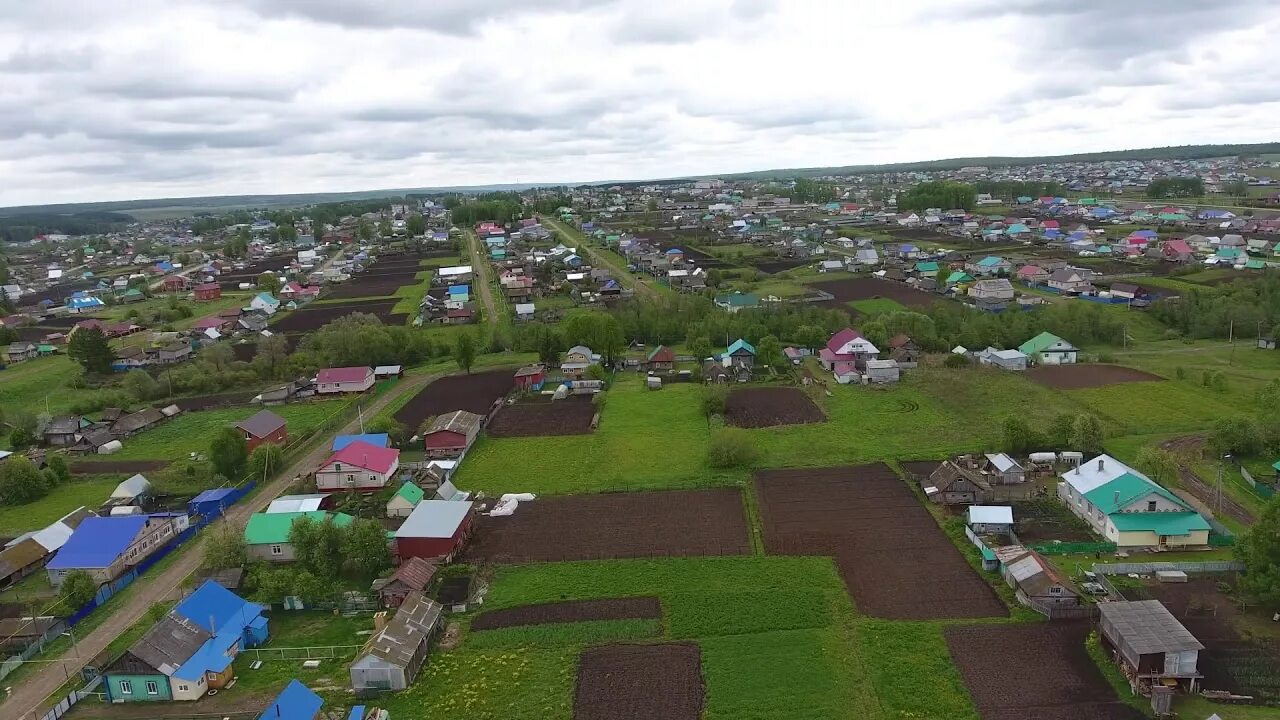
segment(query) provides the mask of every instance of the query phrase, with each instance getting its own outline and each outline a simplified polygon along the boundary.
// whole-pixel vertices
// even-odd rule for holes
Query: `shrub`
[[[966,367],[969,363],[966,357],[951,352],[943,361],[943,366],[947,368],[959,368]]]
[[[703,391],[702,402],[704,414],[708,417],[724,414],[727,402],[728,394],[728,388],[723,385],[710,385],[705,387]]]
[[[740,428],[725,427],[717,430],[712,434],[709,447],[709,461],[712,467],[721,468],[728,468],[748,466],[755,461],[758,456],[758,451],[748,432]]]

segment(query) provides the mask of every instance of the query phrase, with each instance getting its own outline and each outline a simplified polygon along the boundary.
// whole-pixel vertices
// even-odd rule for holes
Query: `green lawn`
[[[905,307],[896,301],[889,298],[871,298],[869,299],[851,301],[847,304],[864,314],[869,315],[880,313],[887,313],[905,310]]]
[[[25,410],[34,414],[47,411],[53,415],[63,413],[72,402],[82,398],[85,391],[72,388],[71,383],[81,374],[81,367],[64,355],[57,355],[12,365],[0,372],[0,397],[4,411]]]
[[[27,531],[40,529],[54,522],[64,515],[81,506],[85,506],[94,509],[108,498],[109,494],[124,477],[95,477],[91,479],[75,479],[55,487],[45,496],[34,502],[23,505],[0,505],[0,536],[15,536]]]
[[[1226,398],[1198,385],[1183,381],[1123,383],[1099,388],[1067,391],[1070,396],[1099,416],[1111,422],[1121,434],[1144,434],[1202,430],[1208,428],[1217,418],[1234,416],[1239,409]]]
[[[111,459],[143,459],[174,460],[185,457],[192,452],[207,453],[210,441],[218,429],[229,426],[258,412],[256,408],[242,407],[208,410],[185,413],[148,431],[124,440],[124,448],[111,456]],[[346,407],[346,401],[333,400],[291,404],[269,409],[288,421],[288,430],[291,438],[301,437],[310,433],[329,417]]]

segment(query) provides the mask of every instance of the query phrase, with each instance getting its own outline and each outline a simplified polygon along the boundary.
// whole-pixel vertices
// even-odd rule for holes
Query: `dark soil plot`
[[[88,290],[96,286],[96,280],[86,280],[55,285],[40,292],[22,297],[21,302],[25,305],[36,305],[47,300],[57,303],[61,303],[76,291],[81,290]]]
[[[963,243],[966,239],[929,230],[921,229],[890,229],[882,231],[898,241],[910,241],[944,243]]]
[[[193,411],[235,406],[248,404],[259,393],[255,391],[244,391],[242,392],[226,393],[180,398],[167,402],[153,403],[157,407],[164,407],[170,404],[177,405],[182,411]]]
[[[487,432],[491,437],[518,437],[586,434],[591,432],[591,422],[596,410],[589,396],[572,396],[563,400],[553,401],[523,401],[513,405],[505,405],[488,425]]]
[[[311,305],[290,313],[271,325],[271,331],[279,333],[306,332],[316,330],[337,319],[355,313],[369,314],[379,318],[386,324],[403,324],[403,315],[397,323],[392,318],[391,309],[398,303],[396,299],[385,300],[353,301],[330,305]]]
[[[486,372],[449,376],[432,382],[417,394],[393,416],[396,421],[411,429],[416,429],[426,418],[456,410],[464,410],[483,415],[487,414],[494,402],[505,395],[514,386],[513,373],[509,370],[496,370]]]
[[[15,329],[17,339],[21,341],[34,342],[43,340],[47,335],[63,331],[59,329],[46,328],[28,326],[29,327],[20,327]]]
[[[725,410],[725,418],[728,424],[744,428],[757,428],[822,422],[826,420],[822,412],[804,392],[795,388],[748,388],[734,390],[729,394]]]
[[[698,720],[702,715],[705,691],[700,662],[700,648],[691,642],[647,645],[607,645],[584,650],[580,659],[574,703],[573,720]]]
[[[1198,652],[1197,669],[1204,675],[1202,687],[1209,690],[1226,690],[1234,693],[1254,696],[1257,701],[1272,704],[1280,701],[1280,647],[1261,641],[1250,641],[1240,634],[1235,627],[1240,618],[1240,611],[1232,600],[1219,589],[1218,582],[1230,579],[1227,575],[1192,577],[1187,583],[1169,583],[1149,582],[1142,587],[1122,589],[1123,594],[1129,600],[1158,599],[1206,648]]]
[[[1089,622],[1057,623],[952,626],[944,630],[947,645],[982,720],[1138,720],[1144,716],[1121,701],[1087,653],[1085,643],[1090,627]]]
[[[371,298],[393,296],[402,286],[418,284],[412,275],[389,277],[367,277],[363,275],[357,275],[351,280],[325,292],[324,299]]]
[[[106,460],[84,460],[71,462],[69,470],[75,474],[92,475],[126,473],[130,474],[161,470],[169,465],[169,461],[137,460],[122,460],[118,461]]]
[[[774,274],[811,264],[814,261],[802,259],[776,259],[770,260],[758,259],[750,263],[756,268],[762,272],[769,274]]]
[[[83,315],[69,315],[65,316],[44,318],[38,321],[39,326],[49,328],[70,328],[82,321],[92,319],[110,323],[115,321],[110,319]]]
[[[897,281],[868,277],[859,277],[811,284],[807,286],[833,295],[836,302],[843,304],[851,301],[878,298],[888,298],[894,300],[907,307],[926,308],[937,302],[945,301],[943,296],[915,289]]]
[[[1025,543],[1038,543],[1058,541],[1067,542],[1093,542],[1095,537],[1087,523],[1075,515],[1061,503],[1054,500],[1044,499],[1031,501],[1013,503],[1013,515],[1017,523],[1016,532],[1019,538]]]
[[[832,555],[859,612],[874,617],[911,620],[1008,616],[1008,610],[987,583],[973,569],[902,480],[884,464],[845,467],[760,471],[755,477],[766,551],[774,555]]]
[[[515,607],[481,613],[471,623],[471,630],[487,630],[519,626],[606,620],[660,618],[662,613],[660,599],[653,596],[566,601]]]
[[[514,516],[494,518],[481,515],[475,537],[467,551],[467,557],[502,563],[550,562],[624,558],[739,555],[751,552],[741,491],[733,487],[702,490],[648,492],[552,497],[521,504]]]
[[[941,465],[941,461],[933,460],[926,460],[924,461],[905,461],[898,463],[905,472],[918,478],[927,478]]]
[[[1029,379],[1042,385],[1056,389],[1078,389],[1093,388],[1122,383],[1152,381],[1163,381],[1165,378],[1140,370],[1116,365],[1100,364],[1070,364],[1066,365],[1040,365],[1026,371],[1026,375]]]

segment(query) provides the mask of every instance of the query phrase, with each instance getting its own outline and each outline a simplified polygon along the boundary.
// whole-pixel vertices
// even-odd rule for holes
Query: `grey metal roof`
[[[1099,603],[1102,618],[1109,622],[1132,649],[1140,655],[1203,649],[1203,645],[1157,600]]]
[[[472,503],[468,501],[424,500],[417,505],[395,534],[396,538],[451,538],[472,508]]]
[[[244,420],[235,424],[236,427],[258,438],[264,438],[286,425],[286,421],[275,413],[265,409]]]
[[[171,613],[158,622],[136,643],[128,650],[136,657],[167,676],[171,676],[177,669],[194,655],[211,635],[187,620]]]

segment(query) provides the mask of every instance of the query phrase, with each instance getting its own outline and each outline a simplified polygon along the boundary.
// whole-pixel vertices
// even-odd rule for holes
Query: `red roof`
[[[344,367],[342,368],[328,368],[320,370],[317,374],[316,383],[340,383],[361,382],[373,372],[369,367]]]
[[[362,441],[355,441],[333,454],[322,464],[321,470],[335,463],[340,463],[382,474],[388,473],[398,460],[399,450],[392,448],[385,448]]]
[[[88,319],[75,323],[75,328],[82,329],[97,329],[105,331],[107,325],[100,320],[96,319]]]
[[[1055,220],[1044,220],[1041,224],[1042,227],[1046,229],[1055,229],[1060,227],[1059,221]]]
[[[834,364],[833,369],[834,374],[839,375],[843,375],[857,372],[856,365],[852,362],[841,361]]]
[[[899,348],[911,342],[911,338],[905,334],[899,334],[891,338],[888,343],[890,348]]]
[[[1181,239],[1176,239],[1167,241],[1163,245],[1164,248],[1171,251],[1182,254],[1191,254],[1193,251],[1186,241]]]
[[[1041,274],[1045,272],[1038,265],[1028,264],[1019,269],[1016,273],[1020,276],[1029,276]]]
[[[198,319],[193,325],[193,329],[202,330],[220,327],[225,322],[222,318],[215,316]]]
[[[451,309],[447,311],[447,317],[454,318],[471,317],[471,310],[464,308],[460,309]]]
[[[843,346],[852,341],[863,337],[861,333],[856,330],[850,328],[846,328],[833,335],[825,347],[833,353],[838,353]]]
[[[197,285],[194,289],[195,291],[199,291],[203,292],[206,291],[219,290],[220,288],[219,284],[214,282],[210,282]]]

